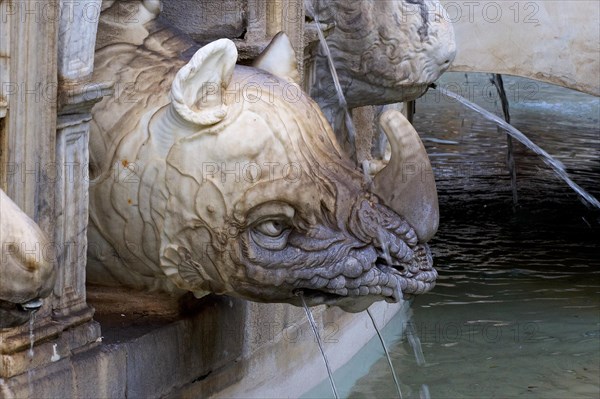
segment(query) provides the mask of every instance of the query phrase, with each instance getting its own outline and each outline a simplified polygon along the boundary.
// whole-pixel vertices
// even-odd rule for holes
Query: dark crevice
[[[200,382],[204,380],[212,374],[214,372],[211,370],[207,372],[207,373],[200,376],[192,381],[192,383]]]

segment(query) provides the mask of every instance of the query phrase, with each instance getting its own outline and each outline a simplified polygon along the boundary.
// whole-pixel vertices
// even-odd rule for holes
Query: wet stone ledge
[[[132,324],[129,328],[134,330],[130,335],[126,334],[128,327],[116,326],[127,340],[113,343],[101,343],[90,349],[62,357],[42,368],[33,368],[22,374],[2,382],[0,393],[1,399],[28,397],[35,398],[66,397],[118,397],[139,398],[162,397],[175,389],[200,378],[225,365],[234,362],[242,353],[242,337],[228,336],[232,334],[243,335],[243,329],[226,329],[228,335],[224,336],[222,328],[242,322],[245,310],[243,301],[222,297],[210,297],[203,301],[194,315],[167,324],[149,323],[145,326]],[[48,348],[36,346],[34,356],[52,356],[52,342]],[[99,318],[121,317],[120,314],[109,315],[103,314]],[[102,325],[105,334],[111,334],[111,327]],[[231,384],[236,381],[224,381]]]

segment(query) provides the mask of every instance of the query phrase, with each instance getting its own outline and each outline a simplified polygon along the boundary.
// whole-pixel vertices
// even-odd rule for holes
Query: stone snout
[[[232,239],[227,256],[236,266],[236,272],[232,272],[225,291],[232,295],[263,302],[287,302],[302,307],[298,294],[302,293],[305,301],[309,306],[325,304],[338,306],[347,311],[360,312],[377,301],[397,302],[408,296],[422,294],[433,288],[437,276],[427,244],[420,244],[413,228],[401,217],[387,207],[379,203],[379,199],[369,193],[357,194],[359,198],[348,210],[347,205],[338,202],[336,211],[323,209],[317,223],[302,223],[300,212],[283,204],[278,205],[279,211],[272,210],[270,216],[246,227],[239,237]],[[267,209],[273,205],[265,205],[263,209]],[[348,221],[344,223],[335,222],[341,220]]]
[[[53,249],[42,230],[0,189],[0,238],[1,242],[0,263],[0,329],[12,327],[25,323],[30,317],[31,312],[36,312],[43,304],[43,299],[51,293],[55,278]]]
[[[104,175],[91,182],[89,242],[106,246],[106,252],[117,252],[117,259],[89,258],[87,275],[97,284],[126,286],[151,291],[166,291],[176,295],[189,290],[199,297],[208,293],[225,294],[262,302],[286,302],[299,305],[296,293],[303,290],[309,305],[330,304],[355,312],[378,300],[399,301],[404,294],[420,294],[432,288],[436,275],[425,243],[437,229],[437,199],[434,182],[414,176],[394,181],[407,162],[431,169],[418,135],[402,115],[391,113],[385,119],[393,150],[391,162],[372,182],[372,189],[367,189],[364,176],[343,153],[317,104],[298,88],[292,47],[284,35],[278,35],[253,67],[236,65],[237,53],[234,43],[223,38],[202,48],[173,75],[170,91],[150,93],[139,115],[122,111],[122,120],[113,118],[123,106],[107,100],[99,105],[95,114],[98,139],[116,138],[102,147],[115,149],[110,162],[132,161],[137,165],[135,182]]]

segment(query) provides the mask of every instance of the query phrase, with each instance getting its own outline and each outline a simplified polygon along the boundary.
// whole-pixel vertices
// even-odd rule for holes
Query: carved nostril
[[[407,269],[405,266],[401,265],[393,265],[393,268],[397,271],[403,274],[406,273]]]
[[[376,260],[376,264],[381,265],[385,265],[390,266],[392,265],[389,265],[386,259],[381,256],[378,256]]]

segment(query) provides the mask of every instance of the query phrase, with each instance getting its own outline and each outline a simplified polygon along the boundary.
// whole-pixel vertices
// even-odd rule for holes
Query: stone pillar
[[[0,0],[0,189],[6,190],[6,163],[5,159],[7,154],[6,152],[8,148],[6,141],[7,137],[5,125],[5,119],[8,109],[8,102],[7,87],[10,80],[10,21],[5,12],[8,2],[7,0]]]
[[[55,292],[55,297],[53,307],[57,316],[63,317],[74,311],[84,310],[85,313],[90,313],[85,303],[85,257],[87,244],[86,233],[88,213],[88,179],[86,170],[89,160],[88,150],[90,111],[92,101],[84,101],[88,90],[94,86],[87,82],[92,72],[97,20],[88,19],[83,12],[81,3],[70,2],[69,8],[61,13],[58,50],[59,102],[56,142],[56,162],[58,166],[56,184],[56,217],[55,240],[58,252],[57,256],[60,265]],[[88,1],[93,4],[100,8],[100,1]],[[61,0],[61,7],[66,5]],[[93,101],[95,93],[91,93]]]
[[[57,86],[56,77],[56,67],[58,22],[56,17],[58,10],[58,1],[34,2],[10,0],[1,0],[0,5],[0,50],[1,56],[0,73],[2,90],[0,112],[4,117],[0,123],[0,184],[15,203],[36,222],[48,237],[52,237],[54,230],[54,184],[45,172],[55,163],[56,101]],[[41,357],[31,359],[27,354],[31,341],[46,340],[60,332],[61,326],[54,323],[51,316],[52,311],[50,301],[46,301],[44,307],[38,311],[35,319],[34,332],[31,340],[28,325],[0,331],[0,378],[10,377],[24,372],[29,368],[42,362]],[[45,254],[52,257],[52,247]],[[42,11],[48,12],[42,16]]]
[[[8,19],[2,11],[6,9],[7,0],[0,0],[0,85],[0,124],[2,123],[2,119],[6,116],[8,104],[6,93],[6,85],[10,80],[10,60],[9,56],[10,52],[10,26]],[[2,158],[2,151],[3,147],[2,138],[2,129],[0,125],[0,161]],[[0,181],[4,181],[2,174],[0,173]],[[3,171],[2,166],[0,166],[0,171]],[[0,183],[0,188],[4,188],[3,187]]]
[[[56,142],[56,158],[57,172],[55,190],[56,200],[54,240],[56,244],[58,262],[59,266],[53,301],[53,318],[67,326],[76,326],[82,333],[72,334],[76,338],[71,344],[79,347],[96,341],[100,336],[99,324],[92,320],[93,310],[86,304],[85,279],[85,270],[87,258],[87,231],[89,202],[88,198],[89,182],[88,170],[89,166],[89,123],[91,119],[91,109],[95,103],[101,99],[106,87],[90,81],[93,71],[95,42],[101,4],[101,0],[88,0],[84,2],[76,2],[61,0],[61,9],[58,48],[58,63],[57,70],[59,79]]]
[[[84,347],[94,345],[100,338],[100,325],[92,320],[93,310],[86,304],[85,283],[88,207],[88,141],[91,106],[104,95],[106,87],[90,82],[93,66],[96,32],[101,0],[89,0],[81,2],[50,0],[38,2],[1,0],[7,23],[2,25],[2,32],[9,32],[11,40],[0,39],[0,50],[9,62],[9,82],[17,84],[18,89],[9,92],[2,133],[5,138],[0,139],[3,184],[9,196],[30,216],[35,220],[49,237],[54,237],[54,257],[57,269],[57,281],[52,295],[36,316],[32,331],[26,325],[0,332],[0,378],[16,376],[69,356]],[[34,379],[44,378],[45,373],[36,373]],[[33,357],[27,352],[33,342]],[[10,51],[4,54],[5,47]]]

